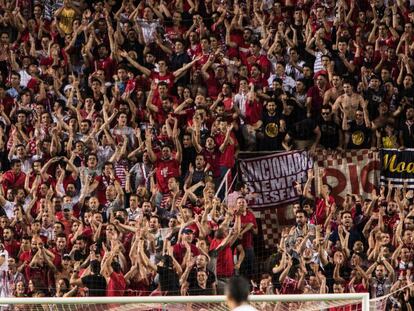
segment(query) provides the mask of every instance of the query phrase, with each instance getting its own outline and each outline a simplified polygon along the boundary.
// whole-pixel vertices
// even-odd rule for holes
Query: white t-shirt
[[[257,309],[251,306],[246,304],[247,305],[242,305],[233,309],[233,311],[258,311]]]
[[[0,267],[0,271],[7,271],[9,270],[8,265],[8,251],[6,249],[2,249],[4,250],[0,251],[0,256],[5,258],[4,262],[3,263]]]

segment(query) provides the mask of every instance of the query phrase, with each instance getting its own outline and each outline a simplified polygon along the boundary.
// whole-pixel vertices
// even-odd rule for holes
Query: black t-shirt
[[[106,279],[101,275],[87,275],[87,276],[81,278],[83,284],[88,288],[89,292],[89,296],[106,296],[106,286],[107,288]]]
[[[196,296],[201,295],[199,296],[208,295],[213,295],[213,291],[212,288],[207,285],[207,286],[205,289],[201,288],[196,282],[196,285],[188,289],[188,294],[191,296]]]
[[[340,128],[338,124],[333,121],[328,121],[320,120],[318,124],[321,132],[320,144],[325,148],[328,148],[335,149],[339,146]]]
[[[384,92],[381,88],[377,91],[374,90],[370,88],[364,93],[364,99],[368,100],[368,104],[367,108],[369,113],[370,120],[377,118],[379,114],[378,110],[379,104],[383,101],[385,96]]]
[[[177,274],[172,267],[167,267],[157,265],[157,271],[159,275],[159,280],[161,291],[166,292],[168,296],[171,296],[180,295],[179,278]]]
[[[335,50],[332,56],[332,60],[334,61],[334,71],[341,76],[346,77],[350,76],[350,73],[348,69],[345,65],[343,61],[339,56],[339,53],[336,51]],[[354,57],[351,53],[347,52],[345,55],[345,59],[349,62],[353,61]]]
[[[414,148],[414,134],[413,136],[414,130],[414,125],[409,126],[406,119],[404,119],[400,124],[399,128],[401,133],[405,149],[406,148]]]
[[[313,139],[315,135],[314,131],[317,125],[315,121],[316,120],[310,119],[312,118],[308,118],[293,124],[293,125],[289,132],[290,136],[294,139],[299,140],[308,140]]]
[[[187,280],[189,284],[189,288],[196,288],[197,286],[197,273],[198,271],[196,267],[193,267],[193,268],[190,272]],[[212,272],[207,269],[206,271],[207,275],[207,288],[212,288],[212,284],[215,283],[216,280],[213,272]]]
[[[324,274],[326,278],[326,283],[330,291],[333,291],[333,287],[334,281],[333,274],[335,266],[333,263],[330,262],[323,266]],[[340,276],[346,279],[349,279],[351,274],[351,270],[350,268],[345,266],[341,266],[339,272]]]
[[[137,53],[137,62],[142,63],[144,62],[143,49],[144,51],[145,46],[141,45],[138,41],[135,40],[133,41],[126,39],[125,40],[122,46],[123,49],[128,52],[131,51],[133,51]]]
[[[348,131],[348,132],[350,136],[348,144],[348,149],[363,149],[370,148],[371,146],[371,139],[372,137],[371,130],[365,126],[365,123],[361,124],[363,125],[358,125],[355,121],[351,121],[350,123],[350,127]]]
[[[186,176],[188,172],[188,170],[190,163],[194,165],[193,166],[195,165],[195,159],[197,154],[196,150],[192,145],[191,147],[185,148],[182,149],[182,160],[181,164],[182,176]]]
[[[349,231],[350,237],[349,235],[349,240],[348,245],[349,249],[352,249],[355,243],[355,242],[360,241],[364,240],[363,239],[360,233],[357,229],[353,228]],[[335,243],[340,240],[339,239],[338,231],[336,230],[332,232],[329,238],[329,239],[333,244],[337,244]]]
[[[414,87],[409,88],[407,89],[402,86],[399,86],[398,89],[398,103],[400,103],[405,97],[407,101],[408,106],[409,105],[414,105]]]
[[[273,116],[271,116],[265,111],[262,117],[263,126],[263,138],[260,145],[260,149],[264,151],[272,151],[283,150],[282,143],[284,138],[286,134],[285,132],[280,132],[280,117],[276,114]]]

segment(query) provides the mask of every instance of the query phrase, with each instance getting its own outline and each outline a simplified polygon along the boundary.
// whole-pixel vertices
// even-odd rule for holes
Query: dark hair
[[[67,239],[66,234],[64,233],[60,233],[56,235],[56,239],[59,238],[63,238]],[[64,225],[61,223],[63,227],[64,230]]]
[[[303,213],[306,218],[308,218],[307,212],[306,211],[302,209],[298,209],[295,214],[295,215],[301,213]]]
[[[59,221],[56,221],[55,224],[59,224],[64,232],[65,228],[65,227],[63,223]],[[55,237],[62,237],[60,235],[62,234],[60,234]],[[66,236],[64,233],[63,236],[64,237],[66,238]]]
[[[244,187],[247,185],[243,182],[238,182],[235,186],[235,190],[238,191],[239,191]]]
[[[347,214],[351,215],[352,218],[352,214],[351,211],[345,210],[347,211],[342,211],[340,215],[341,215],[341,219],[345,214]]]
[[[13,72],[12,70],[10,76],[15,75],[13,76],[18,76],[19,79],[21,79],[21,75],[16,71],[13,70]]]
[[[99,78],[92,78],[91,83],[96,82],[98,82],[101,86],[102,84],[101,80],[97,79]]]
[[[321,110],[329,110],[331,113],[332,109],[331,105],[327,104],[329,105],[323,105],[321,108]]]
[[[99,261],[98,260],[94,260],[90,262],[90,266],[91,272],[93,272],[95,274],[100,274],[101,266]]]
[[[250,289],[249,283],[244,277],[238,276],[233,276],[229,281],[227,285],[227,296],[232,300],[238,304],[240,304],[247,301]]]
[[[20,163],[21,164],[22,163],[20,159],[12,159],[10,162],[10,166],[12,167],[16,164]]]
[[[342,43],[340,42],[348,44],[348,39],[344,37],[340,37],[338,41],[338,43]]]
[[[122,269],[120,263],[117,261],[112,261],[111,266],[114,271],[114,272],[119,273],[123,270]]]
[[[81,240],[85,242],[86,244],[88,242],[88,238],[86,236],[82,235],[78,236],[76,239],[76,241],[80,241]]]

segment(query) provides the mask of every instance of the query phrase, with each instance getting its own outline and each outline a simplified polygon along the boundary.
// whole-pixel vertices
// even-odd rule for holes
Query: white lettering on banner
[[[239,166],[241,179],[247,184],[251,192],[256,193],[255,202],[249,206],[253,208],[270,207],[291,202],[299,198],[293,186],[294,182],[305,184],[307,177],[307,170],[313,167],[313,161],[306,151],[293,151],[291,152],[276,153],[271,155],[240,160]]]

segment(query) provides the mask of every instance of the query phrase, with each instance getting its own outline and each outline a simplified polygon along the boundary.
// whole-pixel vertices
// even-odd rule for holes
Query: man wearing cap
[[[200,254],[200,250],[193,244],[192,243],[194,238],[194,234],[193,230],[188,227],[187,227],[182,230],[181,240],[180,242],[175,244],[173,248],[173,253],[175,258],[180,265],[185,265],[185,261],[183,260],[187,253],[187,252],[191,252],[192,257],[193,256],[197,256]]]

